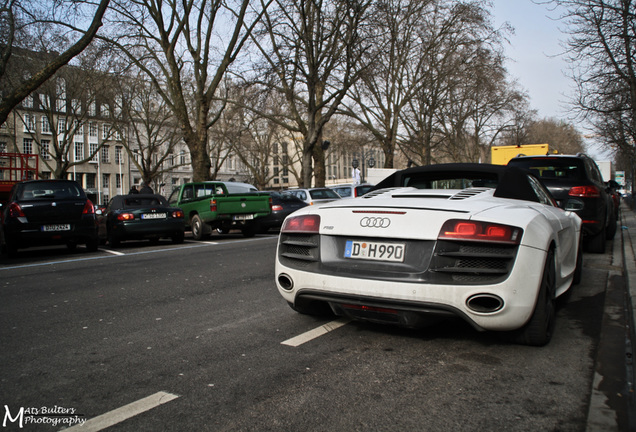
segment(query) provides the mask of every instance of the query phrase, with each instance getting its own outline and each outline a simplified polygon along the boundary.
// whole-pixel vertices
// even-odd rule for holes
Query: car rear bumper
[[[94,220],[87,220],[80,223],[70,223],[71,229],[66,231],[52,231],[48,232],[43,230],[41,225],[17,223],[9,223],[4,226],[5,241],[13,246],[20,248],[59,244],[76,243],[80,244],[89,242],[97,239],[97,227]]]
[[[509,331],[522,327],[528,320],[533,312],[543,272],[536,270],[544,267],[546,251],[527,247],[520,247],[514,268],[506,280],[495,284],[473,285],[456,285],[377,280],[321,274],[288,267],[276,261],[276,283],[280,294],[290,303],[316,300],[330,303],[336,313],[342,312],[343,307],[355,311],[357,306],[371,307],[371,312],[380,312],[384,309],[395,309],[407,322],[396,322],[396,324],[408,325],[408,315],[435,316],[457,316],[467,321],[474,327],[481,330]],[[492,299],[502,304],[490,310],[477,310],[469,305],[474,298]],[[354,308],[347,307],[354,304]]]

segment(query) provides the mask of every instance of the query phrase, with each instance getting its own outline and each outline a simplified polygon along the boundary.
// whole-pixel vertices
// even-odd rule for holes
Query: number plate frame
[[[167,213],[146,213],[141,215],[141,219],[148,220],[166,219],[167,217]]]
[[[359,240],[347,240],[345,244],[344,257],[348,259],[360,259],[387,262],[395,262],[399,263],[404,262],[406,249],[405,243],[398,243],[382,242]]]
[[[49,224],[45,225],[41,225],[41,231],[44,232],[53,232],[70,231],[71,229],[71,225],[69,224]]]

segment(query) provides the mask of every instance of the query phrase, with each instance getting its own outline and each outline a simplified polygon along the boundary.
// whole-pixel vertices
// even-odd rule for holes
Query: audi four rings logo
[[[384,217],[365,217],[360,220],[360,226],[364,227],[383,228],[388,228],[391,223],[391,219]]]

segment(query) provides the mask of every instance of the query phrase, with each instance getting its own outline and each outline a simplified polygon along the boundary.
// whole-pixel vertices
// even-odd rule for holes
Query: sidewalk
[[[612,269],[609,273],[605,298],[604,313],[596,358],[593,385],[588,415],[587,432],[614,431],[636,431],[636,415],[635,372],[633,360],[633,346],[636,324],[633,312],[636,308],[636,213],[624,203],[621,206],[621,216],[618,222],[618,229],[613,242],[612,259]]]

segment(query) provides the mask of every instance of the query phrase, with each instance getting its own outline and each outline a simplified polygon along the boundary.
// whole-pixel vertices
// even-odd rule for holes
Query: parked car
[[[614,237],[617,228],[614,201],[596,163],[589,157],[580,153],[576,155],[556,155],[515,157],[509,161],[508,165],[527,169],[540,179],[549,190],[555,199],[559,207],[577,213],[583,221],[584,244],[590,252],[604,253],[606,240]]]
[[[275,279],[280,294],[296,312],[311,314],[329,313],[372,322],[418,327],[441,317],[460,317],[477,329],[501,332],[514,342],[539,346],[549,342],[554,328],[556,299],[567,292],[572,284],[580,282],[582,274],[581,219],[574,212],[567,212],[556,206],[549,192],[532,173],[513,167],[483,164],[447,164],[413,168],[394,173],[361,198],[331,202],[317,208],[305,207],[288,217],[281,228],[275,266]]]
[[[17,183],[12,188],[7,202],[3,207],[2,224],[1,228],[3,246],[9,256],[14,256],[19,249],[37,246],[64,244],[70,249],[74,249],[79,244],[85,244],[88,251],[95,251],[99,248],[94,207],[79,184],[69,180],[32,180]]]
[[[307,206],[308,204],[290,193],[268,192],[271,197],[271,211],[270,215],[263,217],[259,219],[260,231],[264,233],[272,229],[279,229],[287,216],[299,209]]]
[[[343,198],[353,198],[361,196],[365,194],[370,191],[374,186],[370,184],[342,184],[340,185],[329,186],[329,188],[335,191]]]
[[[115,195],[110,201],[105,211],[97,215],[100,241],[109,243],[113,247],[118,247],[122,241],[146,239],[156,242],[163,237],[171,238],[173,243],[180,243],[184,242],[185,221],[183,211],[179,208],[171,207],[163,196],[154,194]]]
[[[253,237],[258,230],[259,219],[266,216],[270,213],[270,198],[267,194],[258,192],[256,188],[250,184],[235,182],[207,181],[203,182],[187,183],[174,189],[168,200],[171,206],[182,208],[186,218],[186,227],[190,229],[195,240],[202,240],[211,234],[213,230],[224,234],[228,233],[233,229],[241,230],[245,237]]]
[[[342,198],[336,192],[331,189],[327,188],[310,188],[306,189],[290,189],[284,192],[291,194],[295,196],[309,205],[317,205],[327,203],[335,200],[339,200]]]

